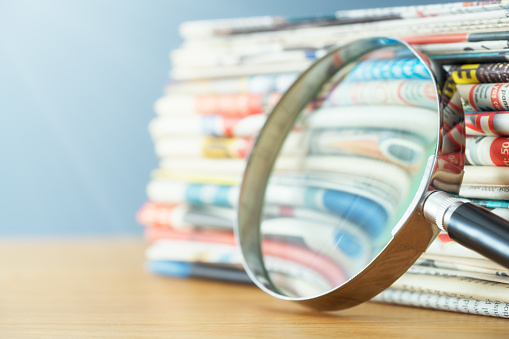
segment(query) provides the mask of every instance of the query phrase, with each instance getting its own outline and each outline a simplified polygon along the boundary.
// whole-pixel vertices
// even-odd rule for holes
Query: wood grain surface
[[[387,338],[509,338],[509,321],[503,319],[372,303],[367,303],[344,311],[321,313],[309,310],[293,303],[279,300],[267,295],[253,286],[194,279],[188,280],[153,276],[143,269],[145,242],[140,239],[4,239],[0,241],[0,338],[59,337],[101,338],[106,337],[129,338],[196,338],[200,337],[237,338],[303,338],[316,337],[323,338],[354,337]]]

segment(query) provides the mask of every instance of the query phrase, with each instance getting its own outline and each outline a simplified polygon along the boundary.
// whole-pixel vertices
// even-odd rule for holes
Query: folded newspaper
[[[458,87],[465,116],[465,173],[459,197],[488,209],[509,221],[509,17],[509,2],[500,0],[342,11],[326,15],[303,17],[263,17],[185,22],[181,26],[180,32],[185,41],[178,49],[170,53],[171,64],[170,81],[153,107],[156,114],[149,128],[160,163],[147,187],[148,201],[140,208],[137,218],[151,244],[146,253],[148,270],[160,275],[217,279],[246,283],[251,282],[242,268],[240,253],[235,244],[233,229],[239,186],[250,150],[270,111],[297,77],[332,46],[372,35],[394,37],[404,40],[444,67]],[[445,234],[440,234],[418,261],[392,286],[371,301],[509,318],[509,270],[454,242]],[[365,78],[341,85],[324,99],[328,105],[360,105],[376,86],[390,91],[399,90],[397,97],[384,97],[377,107],[379,116],[397,115],[397,110],[390,108],[413,99],[405,93],[425,93],[427,84],[416,73],[403,80],[393,77],[385,79]],[[330,154],[348,152],[358,158],[369,157],[368,151],[345,146],[352,137],[369,144],[384,138],[383,131],[365,130],[342,134],[332,128],[308,134],[314,164],[327,163]],[[275,194],[263,213],[277,217],[299,217],[326,222],[330,216],[317,212],[314,206],[284,204]],[[299,131],[292,131],[284,146],[276,167],[291,169],[298,142],[302,137]],[[419,133],[419,128],[391,136],[410,143]],[[426,107],[435,104],[421,99],[411,105]],[[374,65],[361,65],[373,69]]]

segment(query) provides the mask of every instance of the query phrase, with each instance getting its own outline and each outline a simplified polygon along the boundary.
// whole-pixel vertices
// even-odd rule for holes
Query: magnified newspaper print
[[[280,152],[266,190],[261,231],[263,235],[262,250],[265,265],[273,284],[280,294],[292,297],[310,297],[324,293],[342,284],[365,268],[386,245],[392,237],[392,230],[405,213],[419,186],[429,157],[436,152],[439,123],[437,88],[425,65],[404,46],[398,45],[374,51],[351,63],[344,65],[339,61],[340,69],[301,113]]]

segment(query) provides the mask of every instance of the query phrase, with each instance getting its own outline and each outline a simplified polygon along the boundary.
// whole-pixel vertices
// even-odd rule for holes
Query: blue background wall
[[[31,1],[3,0],[0,4],[0,235],[18,234],[23,235],[142,233],[134,218],[136,211],[145,199],[145,188],[151,171],[157,164],[146,126],[153,116],[152,104],[161,94],[168,77],[169,64],[168,53],[181,43],[177,31],[179,23],[190,20],[262,15],[295,15],[327,13],[345,9],[417,4],[411,1],[378,1],[358,0],[354,2],[308,0],[204,1],[188,0],[184,1],[60,0]],[[420,0],[419,4],[444,2]]]

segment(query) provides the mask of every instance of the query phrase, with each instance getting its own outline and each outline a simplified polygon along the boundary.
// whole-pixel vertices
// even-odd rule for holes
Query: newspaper
[[[240,264],[240,256],[234,240],[235,208],[247,157],[257,135],[280,98],[300,74],[330,47],[375,34],[401,38],[444,67],[459,90],[460,97],[443,96],[447,140],[443,141],[446,156],[466,163],[463,181],[458,197],[479,205],[509,220],[509,133],[508,73],[509,5],[502,1],[486,1],[345,11],[294,18],[278,16],[187,22],[180,27],[184,43],[170,54],[172,65],[170,81],[154,105],[155,115],[149,128],[160,163],[147,186],[148,201],[141,207],[137,217],[152,245],[147,249],[147,268],[157,274],[184,277],[204,277],[245,283],[248,279]],[[437,117],[437,101],[424,66],[402,54],[391,56],[397,59],[360,62],[339,86],[327,88],[307,110],[290,135],[298,136],[284,147],[274,171],[306,170],[310,175],[289,177],[268,186],[264,215],[269,221],[262,245],[272,277],[292,295],[321,292],[335,287],[360,269],[350,258],[377,250],[372,241],[387,237],[364,211],[372,210],[382,222],[398,207],[404,194],[412,191],[412,179],[436,138],[434,127]],[[440,234],[418,261],[399,281],[376,297],[374,301],[509,318],[509,300],[505,297],[509,281],[507,269],[454,242],[445,234]],[[333,252],[317,251],[316,235],[309,231],[309,224],[322,225],[321,233],[331,232],[331,241],[338,241]],[[369,183],[364,182],[356,164],[380,168],[382,175]],[[340,200],[353,194],[361,198],[356,205],[341,205]],[[342,222],[343,230],[335,226],[344,209],[352,209]],[[293,278],[299,278],[302,284],[284,285]],[[465,145],[458,141],[464,133],[467,137]],[[467,156],[461,159],[462,148]],[[365,258],[356,263],[366,264]]]

